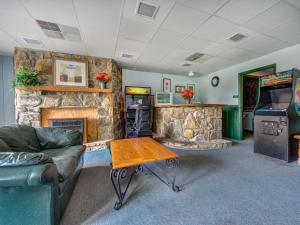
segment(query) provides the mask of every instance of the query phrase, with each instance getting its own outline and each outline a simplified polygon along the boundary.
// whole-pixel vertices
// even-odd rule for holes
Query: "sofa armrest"
[[[4,167],[0,167],[0,187],[14,187],[19,186],[23,187],[30,186],[36,186],[54,182],[57,183],[58,175],[57,169],[55,164],[53,163],[45,163],[47,164],[43,164],[24,166]]]
[[[48,149],[52,149],[68,147],[78,145],[82,145],[83,141],[81,132],[77,130],[66,129],[60,128],[36,128],[36,133],[39,140],[41,149],[43,150]]]

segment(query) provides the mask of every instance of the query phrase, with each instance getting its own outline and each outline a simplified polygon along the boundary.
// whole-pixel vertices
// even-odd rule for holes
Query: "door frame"
[[[276,63],[268,65],[261,67],[241,72],[238,75],[238,94],[239,98],[238,105],[238,113],[239,117],[238,122],[239,131],[238,140],[242,140],[244,139],[243,128],[243,121],[242,117],[243,113],[243,90],[244,86],[243,85],[244,77],[250,73],[258,72],[264,70],[273,68],[275,71],[276,73]]]

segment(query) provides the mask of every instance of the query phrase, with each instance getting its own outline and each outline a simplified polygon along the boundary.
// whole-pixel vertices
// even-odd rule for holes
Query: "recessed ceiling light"
[[[142,1],[138,1],[137,4],[136,11],[135,11],[137,15],[138,15],[154,19],[158,11],[159,7],[160,6],[155,5]]]
[[[195,75],[193,71],[191,71],[188,73],[188,77],[189,75],[190,77]]]
[[[246,36],[240,33],[238,33],[234,35],[229,38],[229,40],[236,42],[241,40],[242,39],[246,37]]]

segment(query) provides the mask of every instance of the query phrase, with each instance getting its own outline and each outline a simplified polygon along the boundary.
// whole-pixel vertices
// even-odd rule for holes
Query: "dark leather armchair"
[[[10,126],[8,127],[0,127],[0,224],[23,224],[21,225],[32,224],[58,224],[61,217],[67,205],[75,185],[83,163],[83,153],[85,149],[81,141],[81,132],[56,128],[41,128],[37,129],[26,126]]]

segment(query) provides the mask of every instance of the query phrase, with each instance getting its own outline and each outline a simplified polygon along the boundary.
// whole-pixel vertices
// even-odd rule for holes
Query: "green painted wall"
[[[223,137],[231,139],[237,139],[237,140],[241,139],[240,133],[239,118],[239,106],[237,105],[227,105],[222,108],[222,123]]]

